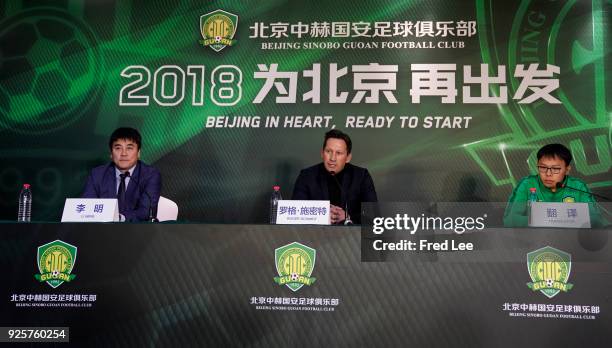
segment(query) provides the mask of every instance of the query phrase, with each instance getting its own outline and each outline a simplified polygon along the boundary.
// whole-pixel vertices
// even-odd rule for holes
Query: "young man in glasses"
[[[532,191],[534,191],[538,202],[563,202],[570,203],[575,202],[594,203],[595,201],[586,184],[578,178],[570,176],[572,156],[570,150],[561,144],[549,144],[542,147],[537,153],[537,175],[526,176],[519,181],[509,198],[504,217],[504,225],[508,227],[523,227],[528,225],[528,203]],[[594,204],[591,204],[591,219],[599,221],[599,214]]]

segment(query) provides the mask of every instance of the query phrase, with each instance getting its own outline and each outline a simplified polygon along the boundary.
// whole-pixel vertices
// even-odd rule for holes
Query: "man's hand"
[[[336,224],[340,223],[346,219],[346,213],[343,209],[339,207],[334,205],[330,205],[330,214],[331,224]]]

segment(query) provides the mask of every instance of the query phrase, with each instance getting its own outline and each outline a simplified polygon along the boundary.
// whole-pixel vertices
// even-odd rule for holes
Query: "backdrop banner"
[[[0,7],[0,219],[14,219],[21,182],[31,183],[34,196],[33,219],[41,221],[58,221],[65,198],[80,196],[89,169],[109,161],[108,137],[119,126],[137,127],[143,135],[141,158],[161,170],[163,180],[162,194],[178,203],[182,220],[222,223],[254,223],[267,221],[269,196],[273,185],[279,184],[284,198],[289,200],[300,169],[318,163],[324,132],[335,127],[348,133],[354,142],[352,163],[369,168],[381,201],[505,201],[520,178],[535,171],[535,152],[546,143],[563,143],[573,152],[572,174],[584,180],[595,193],[611,196],[612,98],[610,92],[612,2],[605,0],[569,1],[530,0],[514,1],[403,1],[394,0],[366,1],[172,1],[108,0],[100,1],[4,1]]]

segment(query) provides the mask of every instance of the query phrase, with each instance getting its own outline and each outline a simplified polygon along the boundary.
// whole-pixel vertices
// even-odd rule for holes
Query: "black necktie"
[[[126,188],[126,178],[130,176],[129,170],[125,172],[121,174],[120,175],[120,183],[117,195],[118,200],[119,210],[120,212],[124,211],[125,198]]]

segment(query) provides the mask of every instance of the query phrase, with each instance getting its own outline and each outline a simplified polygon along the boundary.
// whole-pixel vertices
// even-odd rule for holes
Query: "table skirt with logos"
[[[362,243],[370,243],[358,226],[218,225],[211,224],[0,223],[2,237],[0,259],[4,275],[1,293],[0,327],[69,327],[71,346],[338,346],[466,346],[477,347],[504,346],[610,346],[612,339],[612,251],[610,229],[488,229],[446,239],[432,234],[429,241],[452,241],[449,245],[472,244],[472,250],[446,250],[436,247],[402,251],[400,242],[378,242],[401,250],[388,251],[379,258],[362,259]]]

